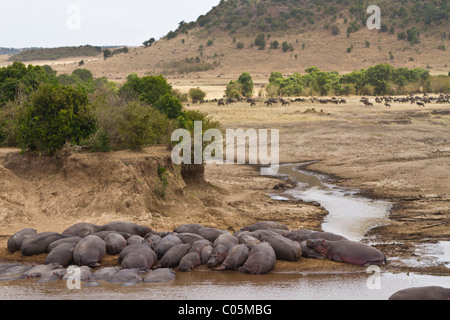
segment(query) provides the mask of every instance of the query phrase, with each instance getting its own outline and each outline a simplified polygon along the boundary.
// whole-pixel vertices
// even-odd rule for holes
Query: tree
[[[240,84],[241,88],[241,92],[244,97],[251,97],[253,94],[254,85],[250,73],[246,72],[243,72],[238,79],[237,83]]]
[[[162,75],[156,76],[145,76],[141,78],[136,74],[134,73],[127,76],[127,82],[121,87],[119,91],[119,95],[123,97],[128,97],[129,99],[133,99],[137,98],[146,103],[150,105],[154,105],[161,97],[167,94],[172,95],[172,86],[168,84],[166,80]]]
[[[276,39],[275,41],[271,42],[270,47],[272,49],[278,49],[279,47],[279,43]]]
[[[263,32],[262,34],[260,34],[256,37],[254,45],[255,44],[259,49],[260,50],[264,50],[266,45],[265,38],[265,36]]]
[[[189,97],[194,101],[203,101],[206,95],[206,93],[200,89],[198,88],[191,88],[189,91]]]
[[[149,47],[154,43],[156,42],[155,38],[151,37],[153,38],[150,38],[150,39],[143,42],[144,47]]]
[[[83,88],[48,84],[42,84],[31,96],[29,102],[25,104],[23,112],[19,117],[17,128],[17,142],[22,150],[27,150],[38,151],[51,156],[67,142],[78,144],[80,140],[86,138],[95,131],[95,119],[91,112],[89,105],[88,96],[86,92]]]
[[[103,54],[105,61],[108,57],[109,59],[112,55],[111,51],[109,49],[105,49],[107,50],[104,50]]]
[[[75,69],[72,73],[72,75],[76,75],[84,82],[88,82],[92,80],[93,80],[93,76],[91,71],[87,69]]]
[[[182,113],[182,106],[178,99],[179,98],[177,98],[171,94],[165,94],[164,96],[160,97],[160,98],[154,105],[154,107],[162,113],[166,115],[169,119],[177,119]]]
[[[30,65],[26,66],[20,62],[15,62],[11,65],[6,67],[0,68],[0,107],[9,101],[14,101],[16,97],[19,93],[29,94],[38,88],[41,83],[49,83],[56,84],[57,82],[56,77],[50,72],[46,72],[50,69],[39,66],[34,66]]]

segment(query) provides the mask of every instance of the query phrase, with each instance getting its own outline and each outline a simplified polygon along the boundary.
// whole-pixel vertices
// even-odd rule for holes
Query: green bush
[[[27,150],[38,151],[43,154],[52,155],[67,142],[77,144],[83,139],[87,138],[95,129],[95,119],[90,109],[87,92],[81,88],[75,88],[66,86],[46,84],[42,84],[31,96],[29,100],[25,103],[22,114],[18,117],[17,130],[17,142],[20,148],[25,151]]]
[[[154,107],[162,113],[166,115],[169,119],[176,119],[181,115],[182,107],[181,103],[179,102],[178,98],[177,98],[171,94],[166,94],[160,98],[154,105]]]
[[[198,88],[191,88],[189,91],[189,97],[194,101],[203,101],[206,96],[206,92],[205,92]]]
[[[15,62],[11,65],[6,67],[0,68],[0,107],[4,105],[9,101],[14,101],[19,93],[27,95],[30,94],[39,87],[40,83],[49,83],[56,84],[57,82],[54,74],[47,72],[46,68],[39,66],[34,66],[30,65],[26,66],[20,62]]]
[[[265,39],[265,35],[262,33],[257,36],[254,43],[259,49],[260,50],[264,50],[266,45]]]
[[[128,99],[138,99],[150,105],[154,105],[161,97],[167,94],[172,95],[172,87],[162,75],[156,76],[145,76],[141,78],[137,74],[133,73],[127,77],[127,81],[119,90],[119,95]]]
[[[91,71],[87,69],[75,69],[72,73],[72,75],[77,75],[83,82],[87,82],[93,80],[93,76]]]

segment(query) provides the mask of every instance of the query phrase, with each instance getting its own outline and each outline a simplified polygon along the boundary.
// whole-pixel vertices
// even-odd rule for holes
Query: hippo
[[[105,280],[107,281],[112,278],[115,274],[121,270],[121,268],[117,266],[113,267],[108,267],[102,268],[94,272],[92,278],[95,280]]]
[[[190,271],[201,264],[201,258],[198,251],[188,252],[185,256],[183,256],[179,264],[178,269],[179,271],[186,272]]]
[[[24,273],[25,273],[31,269],[33,267],[19,264],[13,264],[11,265],[7,265],[3,270],[3,267],[0,271],[0,281],[8,281],[13,280],[24,279],[25,277]]]
[[[106,236],[104,240],[106,245],[106,253],[110,255],[116,255],[120,253],[127,245],[127,240],[121,235],[117,233],[111,233]]]
[[[76,244],[82,240],[83,239],[77,236],[76,236],[74,237],[65,238],[52,242],[47,248],[47,253],[50,253],[53,249],[62,244],[63,244],[69,243]]]
[[[176,234],[177,238],[178,236],[182,242],[186,244],[191,244],[199,240],[206,240],[201,236],[197,234],[193,233],[179,233],[181,234]]]
[[[105,257],[106,253],[106,242],[97,236],[93,235],[88,235],[79,242],[75,247],[73,251],[73,256],[75,264],[79,266],[98,267],[100,266],[99,262]]]
[[[238,244],[228,250],[227,255],[221,266],[215,270],[222,270],[229,269],[236,270],[242,266],[243,266],[247,259],[249,255],[249,251],[250,251],[247,245],[243,244]]]
[[[175,279],[176,272],[173,270],[169,268],[160,268],[153,271],[152,271],[144,277],[143,282],[146,283],[158,283],[167,282]]]
[[[22,244],[24,239],[30,236],[36,235],[37,233],[35,229],[27,228],[25,228],[16,233],[12,236],[9,239],[7,243],[7,248],[10,253],[13,253],[20,250]]]
[[[210,255],[210,257],[206,264],[210,267],[215,267],[222,263],[225,259],[227,255],[228,250],[229,250],[226,246],[222,244],[217,244],[219,245],[215,245]]]
[[[107,230],[109,231],[100,231],[92,234],[99,237],[104,240],[107,235],[112,233],[116,233],[121,235],[126,239],[128,239],[131,235],[129,233],[117,231],[111,230]]]
[[[66,267],[72,263],[73,259],[73,254],[74,248],[76,245],[76,243],[65,243],[61,244],[55,248],[53,248],[47,256],[44,263],[45,265],[55,263],[60,265],[64,267]]]
[[[244,244],[250,249],[254,246],[260,243],[261,241],[253,236],[252,235],[249,231],[242,231],[244,232],[240,232],[237,237],[239,241],[239,244]]]
[[[197,233],[198,230],[205,227],[199,224],[183,224],[178,227],[173,229],[173,232],[178,233]]]
[[[320,239],[314,240],[307,240],[306,244],[317,252],[323,255],[328,259],[339,262],[343,262],[363,266],[385,264],[386,262],[386,257],[382,252],[375,248],[365,244],[353,241],[345,240],[331,241]]]
[[[450,288],[446,288],[438,286],[428,286],[424,287],[419,287],[404,289],[397,292],[390,296],[388,300],[450,300]]]
[[[143,237],[148,233],[151,231],[148,227],[135,224],[136,223],[128,222],[112,222],[103,226],[100,231],[116,231],[128,233],[131,235],[138,235]]]
[[[49,245],[53,242],[70,236],[68,236],[55,232],[43,232],[38,234],[27,237],[23,240],[20,250],[23,256],[28,256],[46,253]]]
[[[238,271],[258,275],[267,273],[271,271],[275,266],[276,259],[276,255],[274,250],[268,242],[262,242],[252,248],[249,253],[249,256],[245,263],[242,267],[238,268]]]
[[[148,245],[144,244],[135,244],[128,246],[120,253],[119,258],[119,263],[121,263],[123,269],[145,269],[143,270],[151,269],[154,264],[157,260],[157,256],[155,252]]]
[[[190,244],[177,244],[169,249],[164,255],[160,261],[160,267],[167,268],[173,268],[177,266],[178,266],[182,258],[188,253],[191,246]]]
[[[308,239],[322,239],[331,241],[348,240],[348,239],[340,235],[334,233],[328,232],[312,232],[308,237]]]
[[[156,245],[160,242],[162,238],[158,235],[153,235],[148,234],[144,239],[149,244],[153,251],[154,250],[155,252]]]
[[[201,263],[203,264],[207,264],[211,256],[213,249],[212,245],[208,245],[204,247],[203,247],[200,254],[201,259]]]
[[[262,236],[279,236],[279,235],[283,236],[290,232],[289,231],[281,229],[259,229],[254,231],[253,231],[249,234],[252,236],[260,240],[261,240]]]
[[[114,274],[108,281],[112,283],[120,283],[124,286],[129,286],[134,285],[140,282],[142,282],[142,278],[139,273],[137,269],[133,268],[135,269],[123,269]]]
[[[224,246],[228,249],[229,249],[234,246],[238,244],[239,244],[239,239],[234,236],[230,234],[220,234],[222,235],[218,236],[216,240],[214,241],[213,246],[215,247],[219,244],[225,245]]]
[[[78,223],[71,226],[61,233],[65,235],[76,236],[83,238],[89,235],[93,234],[97,232],[102,228],[101,226],[89,223],[81,222],[83,223]]]
[[[66,269],[64,268],[59,268],[46,272],[42,273],[41,276],[40,280],[38,282],[40,283],[44,283],[62,279],[62,278],[66,273]]]
[[[193,252],[196,251],[199,253],[201,253],[202,249],[207,246],[212,246],[211,242],[209,240],[203,239],[202,240],[198,240],[192,243],[191,247],[189,251],[189,252]]]
[[[271,245],[275,252],[276,258],[280,260],[293,261],[298,261],[302,255],[301,250],[301,245],[297,242],[284,237],[280,235],[273,235],[269,236],[263,235],[261,238],[262,241],[266,241]]]
[[[307,229],[297,229],[299,230],[294,230],[284,235],[287,238],[296,241],[300,242],[305,241],[308,239],[311,234],[316,232],[318,232],[313,230]]]
[[[200,228],[197,232],[197,234],[210,241],[210,242],[214,242],[217,238],[219,236],[222,234],[226,234],[230,233],[226,230],[216,229],[215,228],[203,227],[204,228]]]
[[[138,235],[134,235],[130,236],[127,240],[127,245],[131,245],[137,243],[143,244],[142,243],[144,242],[144,238]]]
[[[72,265],[67,268],[66,273],[63,277],[62,280],[67,280],[71,279],[72,281],[72,277],[76,274],[77,270],[81,281],[87,281],[91,279],[93,275],[91,268],[87,266],[83,266],[79,267],[79,266]]]
[[[41,275],[62,267],[61,265],[54,263],[50,264],[44,265],[38,265],[34,267],[23,274],[28,278],[34,278],[41,277]]]
[[[206,227],[205,227],[199,224],[184,224],[174,229],[173,231],[177,233],[192,233],[197,234],[213,243],[219,235],[226,233],[229,231],[212,228]]]
[[[284,224],[274,221],[261,221],[252,225],[244,227],[244,228],[240,229],[244,231],[248,231],[252,232],[257,230],[272,229],[280,229],[289,231],[289,228]]]
[[[157,259],[161,259],[167,251],[168,250],[175,245],[183,243],[181,239],[175,235],[173,234],[169,234],[161,239],[155,247],[155,252],[159,258]]]
[[[316,251],[307,245],[307,241],[305,240],[300,243],[302,255],[302,257],[309,258],[322,259],[326,258],[322,254]]]

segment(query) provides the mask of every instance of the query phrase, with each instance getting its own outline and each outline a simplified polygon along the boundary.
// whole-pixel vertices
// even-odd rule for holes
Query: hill
[[[72,57],[92,57],[100,55],[102,52],[102,48],[88,45],[83,46],[75,47],[42,48],[37,48],[27,49],[20,52],[11,56],[8,60],[11,61],[19,61],[23,62],[27,61],[48,60],[57,60]]]
[[[433,74],[447,74],[450,68],[450,56],[445,53],[450,44],[448,25],[449,7],[445,0],[425,1],[406,0],[402,1],[382,1],[378,3],[381,10],[381,29],[368,30],[366,23],[371,14],[366,13],[371,2],[364,0],[334,0],[330,1],[294,0],[225,0],[193,22],[180,21],[178,29],[169,32],[165,37],[145,47],[131,48],[128,53],[116,55],[108,59],[96,59],[86,62],[85,67],[92,71],[95,77],[105,76],[116,82],[123,82],[129,74],[134,72],[139,75],[162,74],[170,78],[173,84],[183,87],[189,85],[193,79],[207,79],[210,86],[223,85],[226,79],[234,79],[244,71],[250,72],[257,82],[266,82],[271,72],[276,71],[286,74],[303,73],[306,68],[316,66],[322,70],[345,73],[383,63],[389,63],[395,67],[426,68]],[[74,62],[55,65],[54,69],[61,73],[70,73],[79,66]]]

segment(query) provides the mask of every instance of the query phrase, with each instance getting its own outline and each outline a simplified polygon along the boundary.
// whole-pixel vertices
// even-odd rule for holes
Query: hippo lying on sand
[[[101,230],[101,226],[89,223],[78,223],[71,226],[61,233],[65,235],[76,236],[83,238],[87,236],[95,233]]]
[[[53,242],[69,236],[54,232],[43,232],[38,234],[27,237],[23,240],[20,250],[23,256],[28,256],[35,255],[39,254],[46,253],[49,245]]]
[[[276,260],[275,252],[268,242],[263,242],[253,247],[250,251],[249,256],[244,265],[237,270],[252,274],[264,274],[270,272],[274,268]]]
[[[150,269],[157,260],[157,256],[155,252],[146,244],[140,244],[136,243],[129,246],[122,250],[119,256],[119,261],[124,269]]]
[[[134,223],[128,222],[112,222],[103,226],[100,231],[116,231],[123,232],[127,233],[131,235],[138,235],[143,237],[148,233],[152,230],[151,229],[145,226],[138,225]]]
[[[106,255],[106,242],[97,236],[93,235],[89,235],[81,240],[75,247],[73,251],[73,258],[75,263],[79,266],[97,267],[100,266],[99,263]]]
[[[306,242],[307,246],[331,260],[339,262],[343,262],[363,266],[385,264],[386,262],[386,258],[382,252],[375,248],[365,244],[353,241],[346,240],[334,241],[321,240],[307,240]]]
[[[27,228],[25,228],[10,237],[7,243],[7,247],[9,252],[13,253],[19,250],[21,250],[20,249],[25,238],[36,235],[37,233],[35,229]]]
[[[248,258],[250,249],[244,244],[240,244],[233,247],[228,250],[227,255],[224,261],[223,262],[221,267],[217,268],[217,270],[222,270],[229,269],[236,270],[241,267],[245,263]]]
[[[405,289],[399,291],[390,296],[388,300],[450,300],[450,288],[446,288],[438,286],[429,286],[425,287],[421,287]]]
[[[289,239],[277,234],[278,235],[267,236],[263,235],[261,238],[262,241],[266,241],[271,245],[275,252],[276,258],[280,260],[293,261],[298,261],[302,255],[300,243]]]
[[[64,267],[66,267],[72,263],[73,259],[73,255],[74,247],[77,245],[74,243],[64,243],[52,249],[46,258],[44,264],[48,265],[49,264],[54,264],[52,263],[58,264]]]

